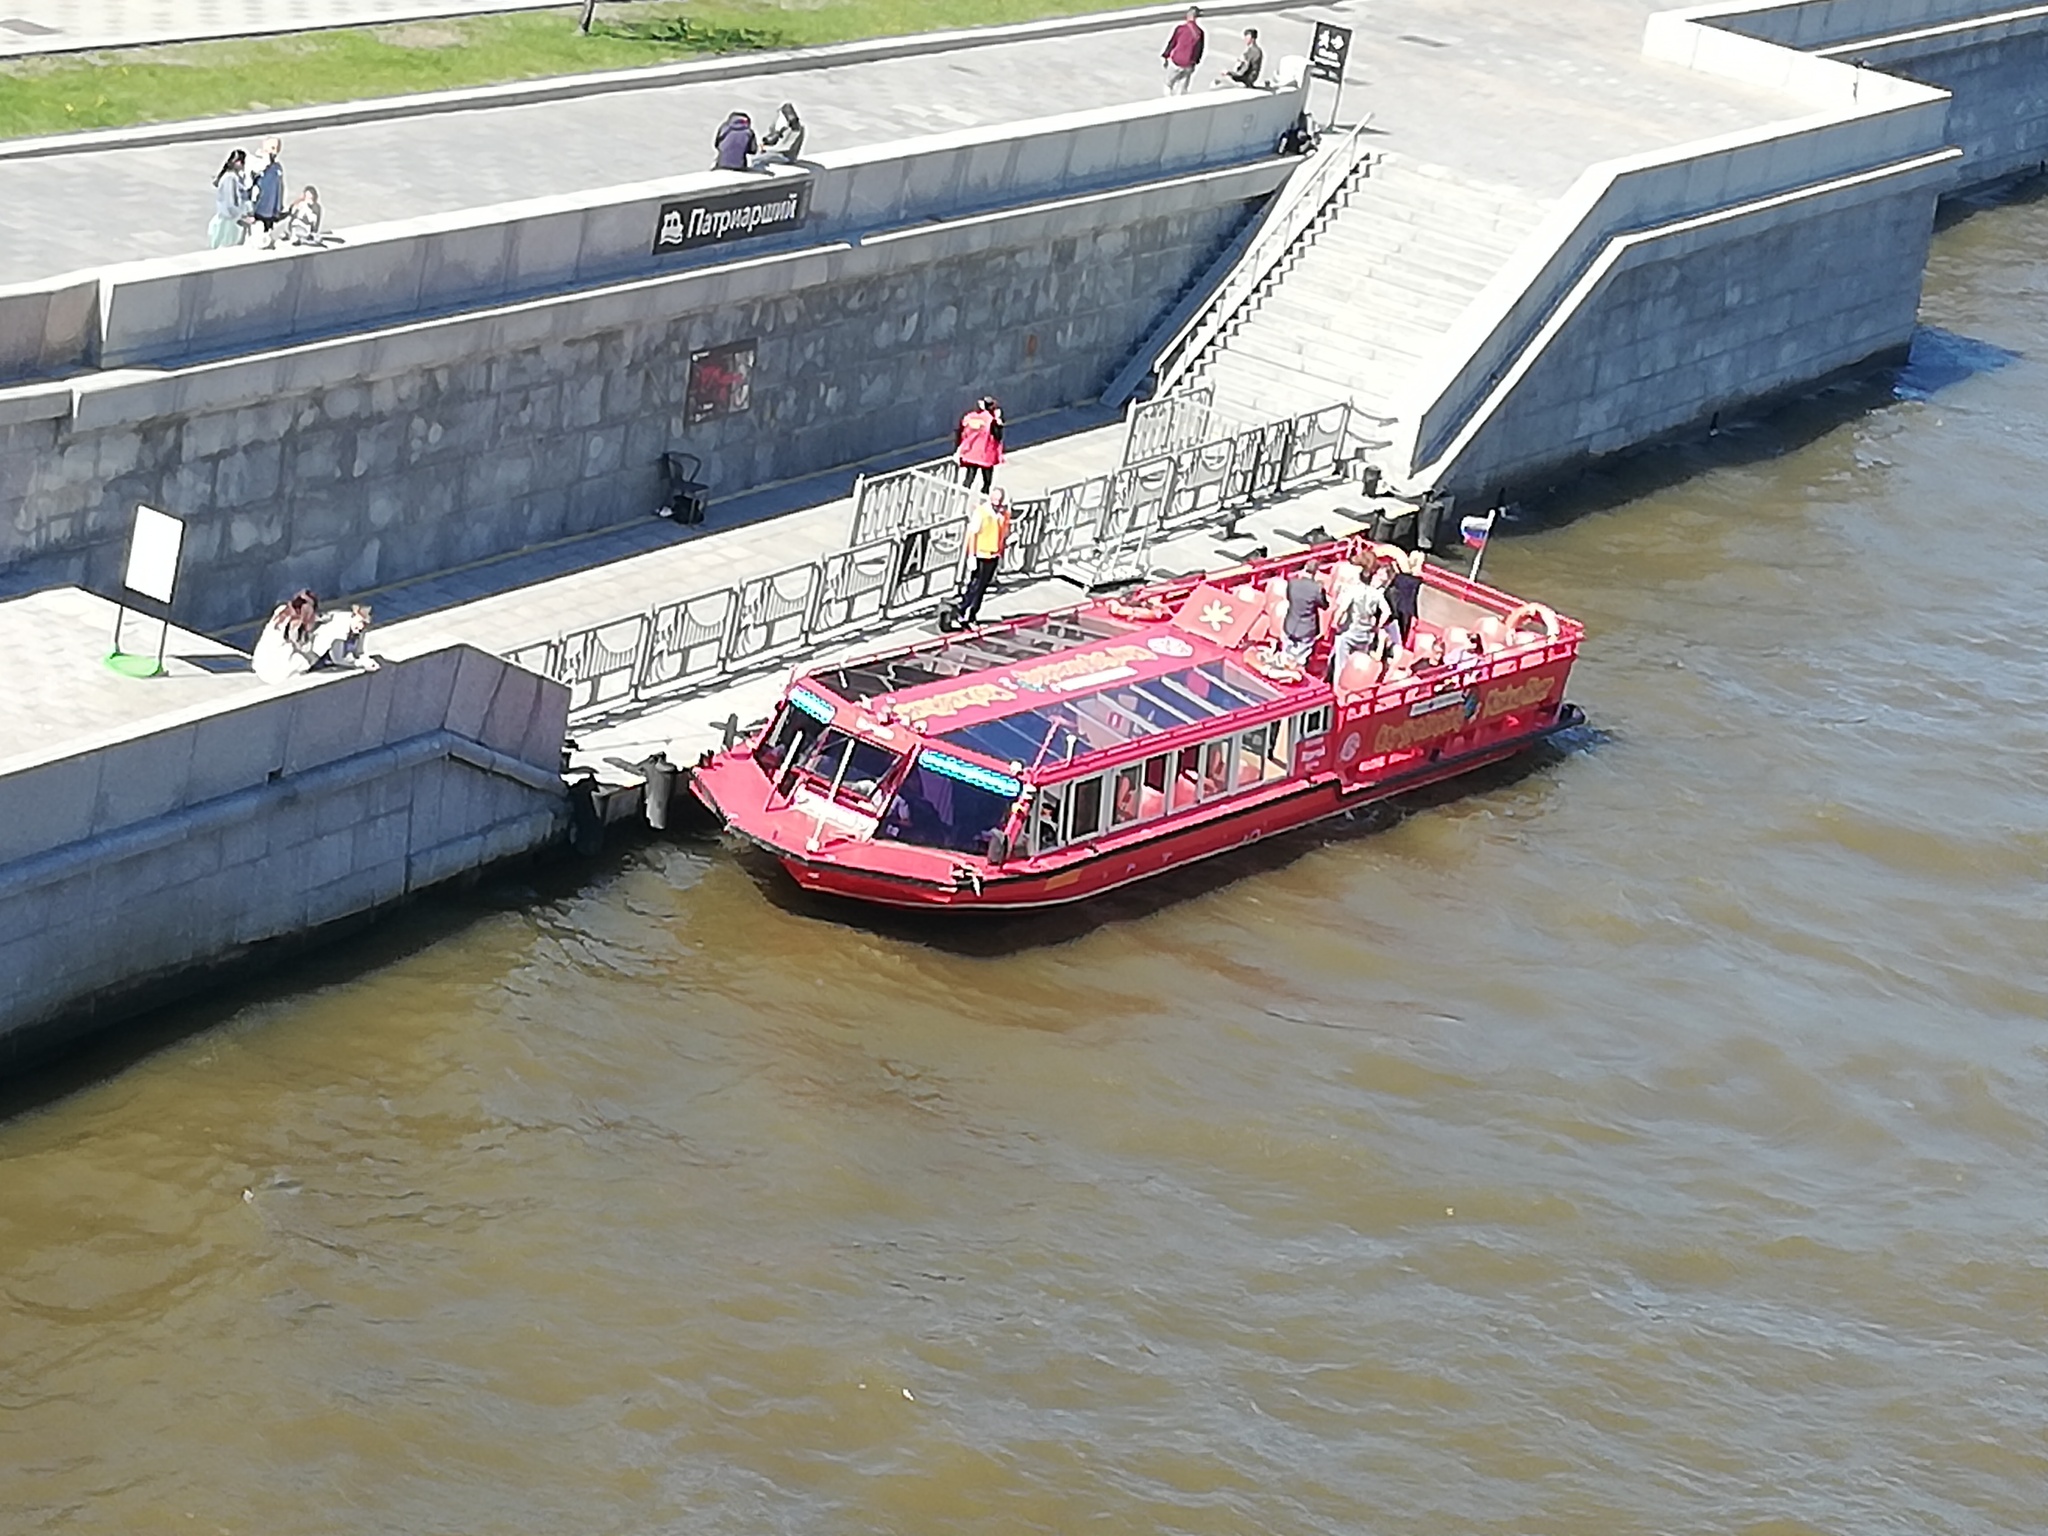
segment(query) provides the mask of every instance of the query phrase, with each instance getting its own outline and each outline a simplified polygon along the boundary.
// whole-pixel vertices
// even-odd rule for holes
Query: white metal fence
[[[957,587],[965,561],[966,511],[975,498],[961,487],[921,468],[863,479],[856,490],[855,542],[831,555],[576,630],[508,652],[508,659],[569,685],[571,719],[596,716],[631,704],[708,689],[730,678],[931,610]],[[1090,586],[1145,578],[1154,541],[1337,469],[1350,419],[1349,404],[1337,404],[1143,458],[1013,505],[1012,534],[999,571],[1013,577],[1064,576]],[[1199,420],[1218,426],[1201,405],[1159,415],[1166,435]]]

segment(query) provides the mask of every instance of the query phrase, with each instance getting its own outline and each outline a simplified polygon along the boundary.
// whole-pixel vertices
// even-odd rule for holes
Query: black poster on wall
[[[651,253],[662,255],[801,228],[807,218],[811,189],[810,177],[773,179],[759,186],[662,204]]]

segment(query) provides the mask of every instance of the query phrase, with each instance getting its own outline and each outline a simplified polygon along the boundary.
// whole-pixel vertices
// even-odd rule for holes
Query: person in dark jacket
[[[252,211],[255,224],[261,231],[258,242],[260,248],[273,248],[276,243],[275,227],[287,214],[285,173],[281,161],[281,140],[272,136],[262,145],[265,163],[254,179]]]
[[[1247,29],[1244,33],[1244,49],[1238,60],[1229,71],[1220,77],[1221,81],[1249,88],[1258,88],[1264,61],[1263,51],[1259,44],[1257,29]]]
[[[759,145],[748,114],[735,110],[722,124],[714,138],[716,153],[714,168],[729,170],[744,170],[748,168],[750,157],[758,151]]]

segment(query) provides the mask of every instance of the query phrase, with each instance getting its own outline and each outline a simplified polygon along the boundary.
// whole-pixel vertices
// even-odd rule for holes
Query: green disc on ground
[[[154,656],[115,652],[104,657],[105,663],[112,670],[125,676],[140,678],[156,676],[163,671],[161,664]]]

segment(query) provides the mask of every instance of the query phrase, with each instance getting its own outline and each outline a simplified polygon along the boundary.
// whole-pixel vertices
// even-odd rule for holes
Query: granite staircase
[[[1258,420],[1347,398],[1371,416],[1395,417],[1410,377],[1545,213],[1544,201],[1510,188],[1479,185],[1387,155],[1360,169],[1186,373],[1184,387],[1211,385],[1219,412],[1243,420]]]

